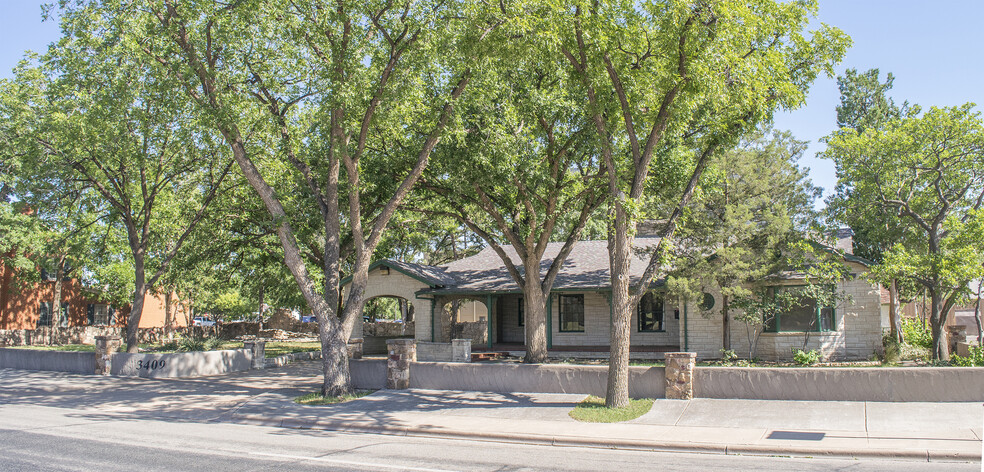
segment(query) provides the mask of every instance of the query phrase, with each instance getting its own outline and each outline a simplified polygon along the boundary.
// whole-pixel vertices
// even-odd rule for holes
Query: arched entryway
[[[440,342],[449,342],[453,339],[471,339],[473,348],[480,349],[487,347],[489,339],[489,329],[491,325],[492,341],[496,341],[495,311],[493,302],[491,311],[488,305],[488,297],[462,296],[442,296],[436,302],[436,317],[435,321],[436,329],[435,338]],[[490,324],[490,310],[492,319]]]

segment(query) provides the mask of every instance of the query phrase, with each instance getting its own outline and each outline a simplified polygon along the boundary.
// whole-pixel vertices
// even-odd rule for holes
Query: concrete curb
[[[952,451],[937,451],[918,449],[872,449],[828,448],[700,443],[670,441],[535,435],[536,434],[466,431],[423,426],[390,426],[369,422],[322,420],[316,421],[288,418],[272,418],[263,415],[247,414],[234,414],[229,422],[294,429],[312,429],[342,432],[487,441],[568,447],[589,447],[611,449],[624,449],[733,455],[776,455],[796,457],[815,457],[856,459],[860,458],[917,460],[922,461],[978,462],[982,460],[980,454]]]

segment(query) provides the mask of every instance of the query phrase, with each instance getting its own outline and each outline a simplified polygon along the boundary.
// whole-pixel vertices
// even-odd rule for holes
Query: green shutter
[[[93,304],[88,304],[87,307],[87,324],[92,327],[95,323],[94,312],[95,305]]]

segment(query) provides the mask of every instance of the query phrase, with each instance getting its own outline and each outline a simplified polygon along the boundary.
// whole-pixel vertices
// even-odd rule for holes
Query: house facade
[[[414,305],[415,338],[419,341],[450,342],[451,320],[443,306],[454,300],[483,303],[487,308],[485,345],[472,347],[476,350],[525,351],[525,325],[522,293],[495,252],[488,248],[477,254],[439,267],[388,260],[378,261],[371,266],[366,298],[385,297],[403,298]],[[880,350],[882,336],[879,287],[858,277],[867,270],[866,261],[847,253],[844,261],[852,274],[836,287],[848,296],[837,307],[815,307],[808,303],[780,317],[758,336],[756,356],[763,359],[784,359],[792,357],[793,349],[820,350],[826,359],[867,359]],[[548,351],[566,356],[573,352],[606,352],[610,343],[611,313],[607,240],[577,242],[558,275],[548,300],[547,339]],[[660,357],[661,352],[680,351],[696,352],[700,358],[720,358],[724,341],[720,294],[715,291],[706,292],[701,300],[683,301],[668,297],[657,282],[632,312],[630,350],[637,357]],[[730,323],[732,349],[740,355],[747,356],[751,337],[746,325],[733,319]],[[630,277],[635,283],[641,276],[647,262],[637,255],[630,267]],[[562,244],[548,245],[540,270],[544,274]],[[802,283],[794,278],[774,283],[774,290],[784,290]],[[640,237],[635,242],[637,248],[653,246],[659,239]],[[509,246],[506,251],[519,267],[519,259]],[[361,336],[361,326],[356,326],[353,336]]]
[[[0,330],[30,330],[51,326],[52,322],[52,301],[55,283],[53,278],[45,276],[39,282],[25,282],[17,280],[13,270],[0,263]],[[112,327],[121,327],[125,325],[124,315],[128,312],[129,306],[115,307],[100,298],[98,293],[83,286],[76,278],[64,278],[62,285],[61,327],[99,326]],[[144,328],[164,327],[166,321],[165,298],[161,295],[148,293],[145,298],[144,306],[139,327]],[[187,318],[179,306],[175,312],[174,327],[187,326]]]

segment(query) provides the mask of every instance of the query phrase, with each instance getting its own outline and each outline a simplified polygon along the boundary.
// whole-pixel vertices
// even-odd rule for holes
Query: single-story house
[[[492,248],[486,248],[476,255],[438,266],[423,265],[383,259],[371,264],[366,298],[393,297],[406,299],[415,306],[415,338],[419,341],[448,342],[450,317],[445,315],[444,304],[454,300],[480,301],[487,307],[485,344],[474,348],[501,351],[523,351],[525,347],[523,295]],[[866,359],[881,350],[882,338],[879,287],[857,276],[868,270],[868,261],[850,254],[850,242],[845,248],[844,261],[853,276],[840,282],[838,289],[849,295],[849,299],[832,308],[806,305],[782,315],[759,337],[757,355],[765,360],[791,358],[793,348],[820,350],[827,359]],[[607,240],[577,242],[558,275],[548,300],[547,343],[549,352],[607,352],[610,341],[610,286]],[[662,352],[683,351],[696,352],[700,358],[719,358],[724,341],[720,295],[712,290],[700,300],[685,302],[662,296],[657,283],[651,293],[646,295],[633,314],[630,350],[635,356],[659,357]],[[748,338],[744,323],[731,320],[731,348],[740,354],[748,353]],[[543,274],[563,244],[550,243],[539,268]],[[647,262],[636,255],[630,270],[633,281],[640,278]],[[656,237],[637,237],[635,247],[653,246],[659,241]],[[803,284],[793,277],[773,283],[778,288]],[[519,267],[519,260],[511,246],[506,251]],[[361,324],[357,324],[353,337],[361,337]]]

